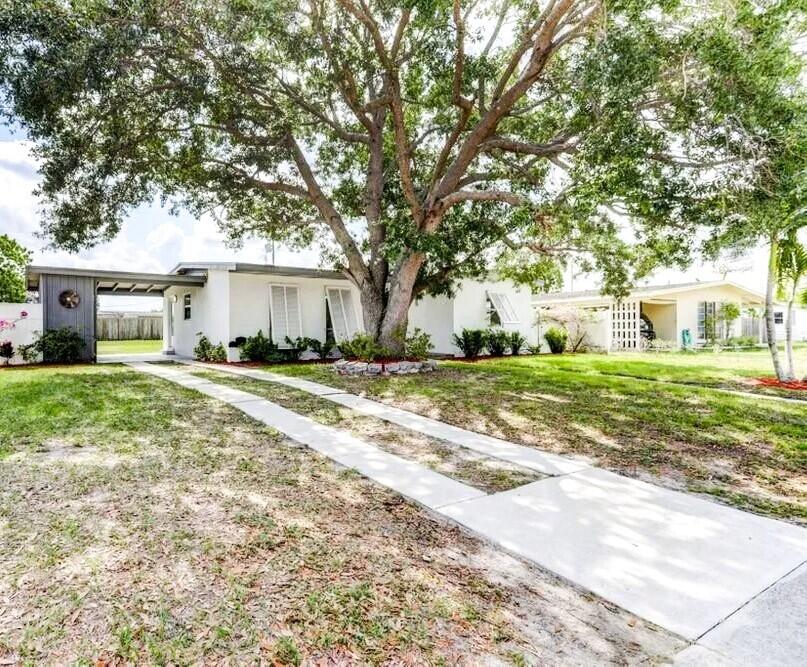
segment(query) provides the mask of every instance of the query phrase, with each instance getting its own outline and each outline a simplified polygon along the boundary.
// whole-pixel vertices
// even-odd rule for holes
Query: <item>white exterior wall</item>
[[[441,354],[453,354],[458,351],[453,344],[452,337],[455,331],[454,322],[454,305],[452,299],[446,296],[425,296],[411,306],[409,314],[408,333],[411,334],[416,327],[430,334],[434,353]]]
[[[0,342],[10,340],[15,350],[15,355],[10,361],[11,365],[24,363],[16,351],[19,346],[34,342],[36,333],[43,331],[43,309],[42,304],[28,303],[0,303],[0,320],[13,321],[18,320],[13,328],[0,331]],[[27,312],[27,317],[19,319],[22,311]]]
[[[227,347],[229,342],[240,336],[249,337],[261,330],[268,335],[270,326],[270,285],[296,285],[300,296],[302,336],[324,340],[326,335],[326,289],[332,287],[352,290],[357,324],[363,329],[359,290],[347,280],[241,273],[210,269],[205,288],[169,288],[165,293],[165,312],[173,312],[173,348],[178,356],[192,356],[198,332],[203,331],[214,345],[221,342],[227,349],[230,361],[238,360],[238,350]],[[504,324],[503,329],[522,332],[529,344],[535,344],[537,339],[531,292],[506,281],[491,281],[479,282],[468,280],[461,283],[454,298],[440,297],[424,297],[410,308],[409,332],[418,327],[431,335],[435,354],[460,354],[452,341],[452,335],[466,328],[484,329],[489,327],[486,295],[488,291],[507,294],[519,320],[517,324]],[[183,296],[191,293],[192,320],[183,320]],[[163,349],[169,349],[170,344],[167,316],[165,320]]]
[[[184,288],[173,287],[165,291],[165,307],[171,309],[173,320],[173,348],[176,354],[182,356],[192,356],[194,348],[197,342],[197,333],[203,331],[210,338],[211,332],[207,325],[205,316],[206,288],[192,287]],[[191,320],[184,320],[184,314],[183,300],[185,294],[191,294]],[[170,342],[164,339],[163,344],[163,349],[167,349]],[[175,304],[173,297],[177,297]],[[214,343],[218,343],[211,338]]]
[[[518,286],[509,281],[480,281],[464,280],[460,285],[454,299],[454,332],[459,334],[463,328],[477,329],[490,327],[486,296],[489,291],[507,294],[519,320],[517,324],[503,324],[502,328],[509,331],[519,331],[526,339],[529,346],[537,343],[537,330],[531,292],[528,288]],[[460,354],[459,349],[452,345],[449,353]]]
[[[643,302],[641,306],[642,314],[646,315],[652,323],[657,339],[661,340],[670,341],[680,345],[680,333],[678,330],[676,320],[676,304],[648,303]],[[739,322],[735,326],[739,327]]]
[[[689,329],[694,343],[699,344],[704,341],[698,340],[698,302],[733,302],[742,307],[743,301],[743,294],[736,289],[728,285],[689,290],[678,293],[675,297],[677,301],[676,316],[676,342],[680,347],[682,340],[682,333],[683,329]],[[739,335],[740,331],[740,319],[733,323],[732,331],[728,332],[730,336]]]
[[[585,326],[586,338],[583,345],[590,350],[610,351],[612,344],[612,306],[607,307],[607,308],[594,312],[592,316],[592,321]],[[542,340],[542,348],[548,350],[548,344]]]
[[[793,341],[807,341],[807,309],[794,307],[793,312]],[[774,312],[782,312],[783,316],[783,323],[775,325],[777,340],[784,341],[786,337],[786,328],[785,323],[787,319],[787,306],[785,304],[775,306]]]
[[[352,290],[356,320],[363,330],[363,321],[358,289],[347,280],[292,277],[287,277],[262,274],[230,273],[230,340],[240,336],[248,337],[256,334],[259,329],[268,336],[270,325],[270,285],[292,285],[298,287],[302,333],[303,337],[309,337],[324,341],[326,336],[326,290],[330,287]],[[285,341],[274,341],[282,347]]]

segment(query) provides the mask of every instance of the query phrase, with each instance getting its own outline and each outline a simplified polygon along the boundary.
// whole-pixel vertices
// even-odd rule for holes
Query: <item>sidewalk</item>
[[[388,453],[334,428],[326,427],[254,395],[211,382],[170,367],[142,363],[130,364],[135,368],[178,383],[224,401],[293,438],[438,512],[507,550],[516,553],[634,613],[701,644],[679,655],[683,664],[696,664],[703,654],[746,663],[753,657],[757,664],[767,659],[753,637],[768,634],[779,650],[777,664],[798,664],[807,652],[807,634],[802,626],[807,615],[807,598],[793,592],[801,589],[807,550],[807,530],[740,511],[690,495],[671,491],[554,455],[468,431],[316,383],[262,371],[189,362],[194,366],[284,384],[391,422],[495,456],[542,467],[549,477],[509,491],[490,495]],[[767,603],[772,596],[789,601],[785,606]],[[762,607],[766,613],[752,613]]]

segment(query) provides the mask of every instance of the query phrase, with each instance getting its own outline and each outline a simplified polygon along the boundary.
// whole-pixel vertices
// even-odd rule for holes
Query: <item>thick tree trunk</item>
[[[792,329],[793,311],[795,296],[795,289],[788,303],[785,326],[786,334],[786,343],[785,343],[787,367],[787,374],[790,379],[796,379],[793,351],[793,333]]]
[[[774,369],[777,379],[782,381],[787,379],[782,367],[779,357],[776,336],[774,313],[774,292],[777,279],[777,273],[776,266],[778,250],[778,240],[776,236],[772,236],[770,240],[770,249],[765,300],[765,318],[767,338],[768,345],[772,359]]]
[[[424,260],[422,253],[415,252],[402,259],[396,267],[390,287],[378,336],[379,343],[396,354],[402,354],[404,350],[404,343],[408,322],[409,309],[414,297],[414,290],[417,277]]]
[[[369,285],[364,288],[360,288],[360,300],[362,308],[364,331],[378,340],[380,333],[385,311],[384,295],[380,290],[371,288]]]

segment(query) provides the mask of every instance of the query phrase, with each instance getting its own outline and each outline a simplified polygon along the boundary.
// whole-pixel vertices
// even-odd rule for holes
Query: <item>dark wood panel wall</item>
[[[96,308],[95,279],[91,277],[82,277],[48,274],[42,274],[40,282],[40,298],[43,305],[43,326],[46,331],[66,327],[72,327],[80,333],[85,341],[83,356],[84,361],[94,361],[96,356]],[[66,308],[59,302],[59,297],[65,290],[74,290],[80,297],[80,302],[77,308]]]

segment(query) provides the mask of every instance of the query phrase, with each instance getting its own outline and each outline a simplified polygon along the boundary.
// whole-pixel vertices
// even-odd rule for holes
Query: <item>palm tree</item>
[[[794,365],[792,332],[793,318],[793,307],[796,302],[807,303],[807,289],[801,291],[803,279],[807,278],[807,248],[799,239],[795,229],[779,244],[776,266],[777,274],[777,298],[787,301],[787,313],[785,322],[786,340],[785,344],[787,361],[787,379],[792,380],[796,378]]]

